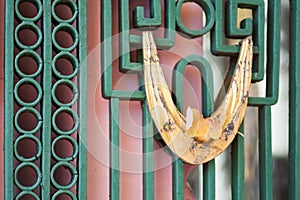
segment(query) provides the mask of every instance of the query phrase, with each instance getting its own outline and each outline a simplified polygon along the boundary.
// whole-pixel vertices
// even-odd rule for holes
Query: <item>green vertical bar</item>
[[[172,166],[172,188],[173,200],[183,200],[184,198],[184,177],[183,162],[178,158],[177,158],[173,161]]]
[[[234,140],[231,145],[232,149],[232,175],[231,173],[232,179],[232,199],[235,200],[243,200],[244,198],[244,139],[241,135],[237,134],[236,138]],[[239,131],[244,132],[244,126],[243,123],[240,127]]]
[[[269,200],[273,199],[272,194],[272,153],[271,132],[271,107],[269,106],[263,106],[259,108],[259,165],[260,187],[260,199]]]
[[[289,199],[298,199],[300,196],[300,188],[299,190],[300,182],[300,120],[300,108],[299,104],[300,100],[300,58],[299,54],[300,50],[300,0],[291,0],[290,3],[290,58],[289,81]]]
[[[203,115],[206,117],[210,116],[214,109],[214,105],[213,94],[214,93],[213,84],[212,79],[213,81],[213,75],[210,66],[202,70],[200,70],[202,77],[202,107]],[[215,159],[203,164],[203,199],[206,200],[214,200],[215,198]]]
[[[4,184],[5,182],[5,199],[13,199],[14,197],[13,168],[14,170],[13,160],[14,162],[13,155],[13,131],[14,133],[13,118],[14,111],[13,104],[14,101],[13,96],[13,83],[14,73],[13,68],[14,64],[13,59],[14,61],[14,22],[13,24],[14,16],[14,1],[10,0],[6,0],[5,5],[5,49],[5,55],[4,59],[5,69],[4,74],[5,72],[4,91],[4,106],[5,104],[4,113],[4,130],[5,136],[4,145],[5,153],[4,151],[5,159],[5,174],[4,172],[5,179]]]
[[[120,184],[119,180],[120,176],[119,165],[119,99],[117,98],[111,98],[110,101],[110,199],[113,200],[119,200],[120,198],[119,190],[120,188]]]
[[[86,0],[78,0],[79,14],[79,21],[78,25],[79,35],[80,36],[79,41],[79,62],[80,66],[79,79],[79,89],[80,93],[79,98],[79,108],[80,106],[79,114],[80,122],[78,142],[79,144],[79,161],[77,167],[79,171],[78,196],[79,199],[86,199],[87,197],[86,186],[87,188],[87,161],[86,140],[86,136],[87,130],[86,126],[87,106],[87,48],[87,43],[86,38],[87,38],[86,5]]]
[[[148,108],[147,102],[145,100],[143,103],[143,200],[153,200],[154,198],[154,159],[153,155],[154,149],[153,128],[153,124]]]
[[[52,76],[52,68],[51,64],[52,60],[52,39],[51,32],[52,34],[51,25],[52,24],[51,17],[51,1],[47,0],[43,0],[43,60],[44,65],[43,68],[43,104],[42,102],[43,122],[44,120],[42,131],[42,142],[43,146],[42,157],[42,189],[41,193],[42,199],[50,199],[50,180],[51,146],[51,121],[52,105],[51,98]]]
[[[178,158],[174,155],[173,154],[172,173],[172,196],[174,200],[183,200],[184,198],[184,181],[185,183],[184,176],[184,169],[183,162]],[[177,85],[176,82],[181,82],[177,80],[177,78],[180,80],[178,77],[174,77],[180,73],[173,73],[173,86],[175,95],[174,100],[175,98],[175,103],[179,111],[182,111],[183,95],[182,90],[183,92],[183,85]],[[184,68],[183,68],[181,74],[185,73],[184,72]]]
[[[101,76],[102,84],[102,94],[105,98],[109,98],[111,96],[112,88],[112,83],[110,79],[111,79],[112,75],[112,38],[111,40],[112,34],[112,9],[111,0],[102,0],[101,3],[101,56],[101,64],[102,72]]]
[[[207,163],[204,163],[203,166],[203,199],[206,200],[214,200],[215,198],[215,160],[212,160]]]
[[[154,126],[153,121],[150,114],[148,104],[146,100],[145,99],[142,103],[143,131],[143,200],[154,200]],[[145,92],[143,75],[139,75],[139,82],[140,90],[144,92]],[[137,51],[138,55],[137,53],[138,62],[142,62],[143,57],[142,52],[143,51]]]
[[[267,66],[266,87],[267,85],[266,96],[272,99],[274,104],[276,103],[278,99],[279,87],[279,79],[280,57],[280,30],[281,4],[281,0],[269,0],[268,3],[268,21],[267,42],[268,46],[267,51],[267,58],[271,58],[270,59],[266,59]],[[273,76],[268,76],[268,74],[270,74]]]

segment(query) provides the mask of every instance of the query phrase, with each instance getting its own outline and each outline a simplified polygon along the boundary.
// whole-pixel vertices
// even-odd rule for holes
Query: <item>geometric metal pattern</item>
[[[6,0],[5,17],[5,118],[5,140],[4,144],[5,156],[5,199],[19,199],[24,198],[45,199],[69,198],[74,199],[86,199],[86,88],[87,70],[84,62],[86,58],[86,0]],[[260,199],[272,199],[272,177],[271,106],[277,103],[279,86],[280,30],[280,0],[197,0],[193,1],[181,0],[149,0],[150,16],[146,17],[144,7],[139,5],[132,9],[129,0],[118,1],[118,14],[113,13],[113,4],[117,1],[101,0],[101,38],[102,96],[110,100],[110,199],[120,199],[120,172],[117,167],[120,163],[120,152],[112,146],[120,146],[120,100],[140,101],[143,107],[143,153],[147,155],[154,151],[154,140],[160,137],[152,137],[156,132],[145,99],[145,93],[143,89],[141,40],[141,31],[146,30],[154,31],[160,28],[165,28],[162,36],[155,39],[159,50],[166,50],[172,48],[176,42],[175,31],[194,39],[207,34],[211,34],[211,52],[218,56],[228,56],[233,67],[240,47],[227,44],[226,40],[243,38],[251,34],[254,42],[254,62],[252,76],[252,83],[266,80],[265,97],[249,97],[248,106],[258,107],[259,134],[259,169]],[[299,59],[298,52],[300,3],[296,0],[291,0],[291,38],[294,42],[291,46],[290,63],[290,149],[289,153],[290,171],[290,198],[295,199],[299,196],[300,166],[299,122],[299,70]],[[177,107],[182,110],[183,92],[182,75],[186,66],[190,63],[202,73],[202,112],[207,117],[213,112],[213,73],[209,62],[203,57],[196,55],[189,55],[180,59],[174,67],[172,89]],[[244,199],[244,139],[239,134],[231,145],[232,158],[231,175],[232,199]],[[131,73],[139,77],[139,90],[120,90],[113,88],[113,63],[113,15],[118,15],[119,55],[118,61],[120,73]],[[205,23],[202,29],[192,30],[185,26],[180,15],[182,7],[185,2],[193,2],[199,5],[205,14]],[[145,156],[143,160],[143,199],[154,199],[154,158]],[[215,199],[215,161],[203,164],[203,199]],[[172,166],[173,199],[184,199],[184,189],[183,162],[175,157]],[[237,25],[238,13],[239,8],[251,10],[252,18],[245,19]],[[25,12],[29,7],[34,12]],[[131,34],[132,27],[138,30]],[[71,13],[67,18],[65,13]]]
[[[271,106],[278,101],[279,75],[280,25],[280,0],[269,0],[267,5],[267,21],[265,17],[265,2],[261,0],[217,0],[189,1],[181,0],[161,1],[153,0],[149,2],[150,16],[144,17],[144,6],[137,6],[132,10],[129,5],[129,1],[119,1],[118,10],[119,58],[119,71],[138,75],[141,87],[137,90],[121,90],[114,88],[112,83],[113,71],[113,28],[112,24],[113,18],[113,2],[109,0],[101,0],[101,40],[102,94],[106,98],[110,100],[110,139],[112,145],[119,145],[119,133],[120,129],[119,120],[119,102],[123,100],[141,101],[143,106],[143,122],[148,124],[147,129],[143,129],[143,135],[147,135],[155,130],[149,130],[149,113],[145,101],[145,94],[143,90],[143,79],[140,75],[142,71],[141,41],[141,30],[155,30],[159,28],[164,28],[164,35],[155,39],[159,50],[167,50],[175,44],[175,31],[179,32],[192,38],[201,37],[205,34],[211,33],[211,50],[214,55],[227,56],[231,58],[231,63],[234,64],[239,51],[239,47],[226,44],[225,39],[240,39],[252,34],[254,44],[254,64],[252,74],[252,82],[259,82],[266,79],[266,88],[265,97],[249,97],[249,106],[256,106],[259,110],[259,155],[260,177],[260,199],[272,199],[272,184],[265,184],[272,182],[271,124]],[[183,97],[182,92],[183,88],[180,74],[182,74],[186,65],[191,64],[201,71],[202,79],[202,106],[203,114],[207,116],[213,111],[212,83],[211,81],[213,76],[210,64],[201,56],[190,55],[179,60],[174,68],[172,90],[176,97],[175,101],[180,110]],[[244,199],[244,140],[241,136],[237,136],[232,145],[232,199]],[[183,23],[180,15],[181,7],[186,2],[193,2],[199,5],[205,14],[206,22],[201,30],[190,30]],[[215,199],[215,165],[212,161],[203,165],[203,199]],[[173,179],[173,199],[184,199],[183,162],[175,158],[172,169]],[[148,170],[153,168],[153,159],[144,159],[143,166],[147,172],[143,174],[143,199],[154,199],[154,173]],[[110,173],[110,195],[112,199],[119,199],[119,190],[120,186],[119,177],[119,172],[114,166]],[[239,8],[250,9],[252,13],[252,19],[248,18],[243,20],[239,27],[237,23]],[[153,151],[153,138],[145,137],[143,141],[143,154]],[[111,166],[119,165],[119,152],[111,147]],[[138,29],[133,33],[129,32],[131,28]],[[133,16],[132,25],[129,16]],[[137,54],[129,54],[134,50]]]

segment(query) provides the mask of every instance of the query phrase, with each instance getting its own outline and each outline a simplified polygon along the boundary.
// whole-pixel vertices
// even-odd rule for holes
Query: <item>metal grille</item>
[[[259,155],[260,199],[272,199],[272,165],[271,132],[271,106],[275,104],[278,98],[280,31],[280,0],[268,0],[267,19],[265,19],[265,2],[261,0],[231,0],[227,1],[217,0],[191,1],[200,5],[206,16],[206,23],[201,30],[191,30],[185,26],[181,19],[180,13],[182,5],[187,1],[154,1],[150,2],[151,18],[144,17],[143,7],[137,6],[134,11],[133,19],[135,28],[152,29],[156,27],[166,28],[163,38],[157,38],[156,42],[159,48],[163,50],[172,47],[175,42],[175,30],[193,38],[201,37],[210,31],[212,52],[217,55],[228,56],[232,59],[230,63],[234,63],[240,47],[226,44],[225,40],[242,38],[252,34],[254,42],[254,61],[252,82],[259,82],[266,78],[266,86],[265,97],[250,97],[249,106],[259,107]],[[146,103],[144,102],[145,94],[142,90],[128,91],[113,89],[112,82],[113,54],[112,41],[112,17],[112,10],[113,2],[109,0],[102,0],[101,5],[101,39],[103,43],[101,57],[103,74],[102,79],[102,95],[110,100],[110,113],[111,117],[110,128],[110,140],[113,145],[119,145],[119,116],[119,104],[121,100],[142,101],[143,107],[143,124],[151,123]],[[141,36],[130,33],[130,14],[128,1],[119,1],[118,9],[119,17],[120,48],[119,68],[121,72],[140,73],[142,64],[141,54],[137,53],[138,57],[136,62],[131,61],[130,48],[141,45]],[[182,75],[186,64],[193,64],[201,71],[203,84],[202,96],[203,100],[203,112],[206,117],[213,111],[213,98],[208,94],[213,94],[212,83],[211,65],[200,61],[204,58],[197,56],[189,56],[181,59],[175,67]],[[232,145],[232,199],[244,199],[244,142],[242,136],[237,136]],[[203,165],[203,199],[215,199],[215,161]],[[110,165],[115,166],[110,171],[110,199],[120,199],[119,189],[120,187],[119,172],[115,167],[119,165],[119,151],[112,148],[110,152]],[[176,158],[172,165],[173,199],[184,199],[183,162]],[[148,169],[153,169],[153,158],[145,158],[142,165],[147,172],[143,174],[143,199],[154,199],[154,174]],[[179,77],[173,76],[173,92],[179,97],[175,100],[180,109],[182,100],[182,81]],[[238,8],[244,8],[252,10],[252,19],[248,18],[243,20],[241,28],[237,28]],[[144,138],[143,143],[143,154],[153,151],[154,138]],[[148,128],[143,130],[143,135],[147,135],[154,130]],[[159,13],[162,8],[164,15]],[[268,31],[265,37],[265,27]],[[265,50],[265,43],[268,48]],[[266,73],[263,72],[266,67]],[[141,86],[143,82],[141,77]]]
[[[63,198],[86,199],[86,163],[85,138],[86,84],[86,71],[85,66],[81,65],[86,56],[86,9],[85,0],[72,1],[58,0],[49,1],[31,0],[7,0],[5,11],[5,123],[5,199],[21,199],[25,198],[44,199],[56,199]],[[64,98],[63,93],[69,94],[70,99]],[[66,66],[69,66],[69,70],[65,70]],[[63,15],[69,12],[69,16]]]
[[[55,199],[66,195],[73,199],[86,199],[86,177],[85,122],[84,118],[86,109],[86,70],[83,64],[86,54],[86,0],[73,1],[69,0],[5,0],[5,115],[5,199],[19,199],[31,196],[36,199]],[[205,34],[211,34],[211,42],[212,52],[217,55],[230,57],[233,64],[239,50],[237,46],[228,45],[225,40],[242,38],[248,35],[253,35],[255,50],[253,74],[253,82],[260,82],[265,79],[266,85],[265,97],[250,97],[249,106],[257,107],[259,111],[259,189],[260,199],[273,199],[272,194],[271,108],[278,100],[280,33],[280,0],[213,0],[193,1],[201,6],[205,13],[207,21],[202,30],[190,30],[181,22],[180,10],[184,0],[169,0],[163,1],[151,0],[151,18],[144,17],[143,6],[136,7],[133,18],[135,27],[150,30],[159,27],[167,28],[163,38],[157,38],[158,47],[164,51],[175,44],[175,31],[179,31],[193,38],[201,37]],[[110,143],[119,147],[120,115],[119,101],[141,101],[143,108],[143,124],[148,126],[143,131],[143,153],[153,152],[154,137],[147,137],[155,132],[148,110],[143,89],[132,91],[114,90],[112,83],[112,57],[113,51],[112,0],[101,0],[101,38],[102,42],[101,66],[103,71],[102,82],[102,93],[110,102]],[[300,170],[299,118],[300,108],[297,104],[300,100],[299,48],[300,34],[300,1],[290,0],[290,37],[289,130],[289,199],[299,198]],[[130,34],[130,21],[129,0],[121,0],[118,9],[120,40],[120,72],[129,72],[139,76],[141,87],[143,83],[141,72],[141,53],[137,52],[137,61],[133,62],[130,47],[142,45],[140,34]],[[232,199],[244,199],[244,139],[238,135],[232,144],[231,189]],[[202,90],[203,112],[207,117],[213,110],[212,92],[210,65],[200,61],[201,57],[188,56],[179,61],[175,69],[182,74],[187,64],[191,63],[203,74],[202,80],[205,85]],[[110,199],[120,199],[120,172],[118,168],[120,161],[120,152],[114,148],[110,148]],[[143,199],[154,199],[154,161],[152,157],[144,157],[143,164]],[[215,161],[203,165],[203,199],[215,199]],[[172,167],[173,199],[184,199],[184,182],[183,169],[184,163],[175,158]],[[176,104],[181,108],[183,98],[181,78],[174,76],[172,89],[176,94]],[[246,8],[252,10],[253,19],[244,20],[241,28],[237,28],[238,8]],[[57,179],[56,172],[60,167],[67,168],[71,176],[70,183],[64,184]],[[73,11],[70,19],[60,18],[55,8],[62,3]],[[59,59],[66,59],[71,63],[73,70],[70,74],[61,73],[57,64]],[[67,102],[59,96],[57,92],[61,86],[70,88],[73,98]],[[73,41],[72,45],[66,47],[60,43],[59,35],[61,31],[69,33]],[[27,16],[21,11],[23,2],[31,4],[36,8],[35,15]],[[62,112],[71,118],[72,125],[68,128],[60,127],[59,121]],[[31,59],[37,69],[31,72],[24,70],[21,59]],[[57,148],[62,141],[70,144],[70,156],[63,156],[66,149]],[[23,182],[27,168],[35,178],[33,183]],[[36,39],[32,44],[21,36],[27,31],[32,33]],[[28,99],[23,93],[24,87],[30,90],[33,98]],[[28,153],[24,147],[24,141],[33,147]],[[31,127],[26,123],[28,119],[35,122],[35,126]],[[65,176],[60,171],[59,176]]]

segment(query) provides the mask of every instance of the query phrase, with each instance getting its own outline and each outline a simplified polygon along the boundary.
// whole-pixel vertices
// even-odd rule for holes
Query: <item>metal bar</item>
[[[14,65],[13,61],[14,55],[14,37],[12,37],[14,34],[14,23],[12,23],[12,19],[14,19],[14,0],[6,0],[5,5],[5,42],[4,46],[5,50],[5,60],[4,64],[5,68],[4,74],[5,72],[4,91],[4,106],[5,104],[4,113],[4,134],[5,140],[4,144],[5,166],[5,174],[4,172],[5,179],[4,184],[5,182],[5,199],[13,199],[14,197],[13,168],[14,170],[13,159],[13,133],[14,129],[13,124],[14,111],[13,104],[14,100],[13,95],[13,83],[14,71],[13,67]]]
[[[172,166],[172,199],[175,200],[183,200],[184,198],[184,179],[183,162],[178,158],[177,158],[173,161]]]
[[[267,82],[266,88],[267,86],[266,94],[269,98],[274,99],[272,104],[276,104],[278,100],[279,86],[279,77],[280,55],[280,28],[281,6],[281,0],[269,0],[268,3],[268,21],[267,42],[268,46],[267,51],[267,58],[273,58],[271,59],[267,59],[267,74],[272,74],[272,76],[267,76],[266,78]]]
[[[102,84],[102,95],[107,98],[111,97],[112,85],[111,78],[109,77],[112,77],[112,38],[111,40],[112,34],[112,8],[111,1],[109,0],[102,0],[101,3],[101,56],[101,66],[102,72],[101,76]]]
[[[289,81],[289,199],[298,199],[300,196],[300,192],[299,188],[300,182],[300,119],[300,108],[299,104],[300,100],[300,58],[299,54],[300,50],[300,0],[291,0],[290,3],[290,56]]]
[[[231,146],[232,148],[232,166],[231,170],[232,170],[231,176],[232,182],[232,199],[235,200],[243,200],[244,198],[244,138],[240,135],[238,134],[234,140]],[[242,123],[239,130],[243,133],[244,127]]]
[[[111,98],[110,101],[110,199],[112,200],[116,200],[120,199],[120,184],[119,180],[120,176],[119,165],[120,161],[119,160],[120,155],[119,154],[119,99],[117,98]]]
[[[204,163],[203,166],[203,199],[206,200],[211,200],[215,199],[215,160],[212,160],[207,163]]]
[[[86,0],[78,0],[79,16],[78,28],[79,32],[79,63],[80,67],[79,78],[79,89],[80,93],[79,98],[79,108],[80,106],[79,115],[80,121],[79,132],[80,136],[76,136],[79,144],[79,160],[77,168],[79,169],[78,199],[86,199],[87,197],[87,151],[86,147],[87,143],[87,123],[86,119],[87,113],[87,39],[86,41],[87,35],[87,21],[86,13],[87,15],[86,8]]]
[[[259,170],[260,182],[259,180],[260,186],[260,199],[269,200],[273,199],[272,194],[273,193],[272,188],[272,153],[271,132],[271,107],[269,106],[264,106],[259,108],[259,162]]]
[[[143,199],[146,200],[153,200],[154,198],[154,158],[153,154],[154,150],[153,123],[148,108],[147,103],[148,102],[144,101],[143,106]]]
[[[52,128],[51,121],[52,113],[51,115],[52,109],[52,99],[51,95],[52,81],[52,64],[51,66],[52,60],[52,25],[51,17],[51,2],[47,0],[43,0],[43,55],[43,64],[44,62],[43,71],[43,106],[42,104],[43,119],[44,121],[42,131],[43,129],[42,140],[43,147],[42,156],[42,177],[43,175],[42,182],[43,186],[42,188],[41,195],[42,199],[46,199],[50,197],[50,186],[51,182],[50,178],[51,164],[51,134]]]

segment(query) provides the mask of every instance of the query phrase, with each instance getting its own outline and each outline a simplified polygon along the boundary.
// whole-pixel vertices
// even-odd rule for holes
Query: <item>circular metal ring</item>
[[[74,83],[71,81],[66,79],[62,79],[58,81],[53,85],[52,92],[52,97],[54,102],[59,106],[70,106],[74,104],[77,100],[78,96],[78,90]],[[73,96],[72,100],[68,103],[63,103],[58,100],[55,94],[55,92],[56,90],[59,85],[65,85],[71,89],[72,91]]]
[[[58,134],[65,135],[69,135],[73,133],[78,129],[79,123],[77,113],[75,111],[68,107],[61,107],[55,111],[52,118],[52,122],[53,128]],[[56,118],[59,113],[61,113],[64,112],[71,114],[72,118],[73,118],[73,122],[74,124],[72,129],[67,131],[64,131],[58,128],[58,126],[56,124]]]
[[[15,30],[15,40],[18,46],[24,49],[29,49],[27,48],[33,49],[37,48],[40,44],[42,40],[42,33],[38,26],[35,24],[31,22],[23,22],[17,26]],[[36,35],[38,39],[37,40],[34,45],[26,45],[22,43],[19,39],[18,34],[20,30],[24,30],[25,29],[29,29],[33,31]]]
[[[62,23],[60,24],[54,28],[52,35],[52,40],[54,45],[58,50],[63,51],[71,51],[75,49],[75,48],[78,44],[78,33],[76,29],[76,28],[69,24],[65,23]],[[56,33],[59,31],[64,31],[68,33],[72,36],[73,40],[73,44],[69,47],[63,47],[58,44],[56,40]]]
[[[36,199],[36,200],[40,200],[39,196],[35,193],[31,191],[24,191],[20,192],[16,197],[15,200],[19,200],[20,199],[25,195],[30,195]]]
[[[25,162],[37,160],[41,155],[42,151],[42,146],[41,142],[36,136],[27,134],[26,135],[22,135],[18,137],[15,141],[14,146],[14,152],[17,159],[22,162]],[[24,139],[29,139],[33,140],[36,144],[37,145],[36,150],[37,148],[37,153],[33,156],[29,158],[25,158],[19,154],[18,150],[17,148],[20,141]]]
[[[15,184],[22,190],[33,190],[37,188],[40,184],[41,183],[41,179],[42,175],[40,170],[38,166],[34,163],[30,162],[24,162],[22,163],[16,167],[14,174]],[[37,179],[35,183],[31,186],[25,186],[20,183],[18,179],[18,172],[24,167],[28,167],[26,166],[33,168],[35,170],[37,177]]]
[[[181,19],[180,13],[182,6],[185,2],[191,2],[188,0],[178,0],[176,7],[176,18],[177,24],[181,31],[188,35],[192,37],[197,37],[203,35],[208,32],[210,31],[214,24],[215,20],[215,11],[213,6],[210,0],[200,0],[192,1],[195,3],[199,5],[204,11],[206,15],[206,23],[204,27],[202,29],[198,30],[192,30],[186,27],[183,23]]]
[[[15,5],[15,10],[16,14],[20,20],[25,21],[36,21],[40,18],[42,14],[42,9],[43,11],[41,1],[35,0],[26,0],[28,1],[20,0],[16,0]],[[20,13],[19,8],[20,3],[24,3],[22,2],[29,2],[33,3],[36,7],[38,11],[36,15],[35,16],[30,18],[26,17],[25,17]]]
[[[14,90],[14,95],[16,100],[20,105],[25,106],[32,107],[39,103],[42,97],[42,89],[38,82],[31,78],[24,78],[20,80],[16,83]],[[26,102],[22,100],[19,96],[18,91],[21,86],[26,83],[29,83],[31,85],[36,89],[37,93],[38,94],[36,99],[34,101],[30,102]]]
[[[55,159],[59,161],[69,161],[74,160],[77,156],[79,151],[77,142],[76,141],[73,137],[65,135],[61,135],[57,137],[53,140],[52,145],[52,154]],[[71,145],[72,143],[73,149],[73,153],[71,157],[62,158],[57,155],[55,151],[55,147],[56,143],[60,141],[61,140],[66,140],[70,141]]]
[[[78,13],[78,9],[76,3],[74,1],[70,0],[63,0],[65,1],[59,0],[55,0],[52,4],[52,15],[57,22],[61,23],[65,22],[66,23],[70,23],[76,19]],[[73,14],[71,18],[67,19],[63,19],[58,16],[55,11],[55,7],[60,4],[62,4],[66,5],[71,8],[72,12],[72,14]]]
[[[69,190],[59,190],[53,195],[51,200],[57,200],[55,199],[61,195],[61,194],[65,194],[69,195],[72,199],[73,200],[77,200],[77,199],[76,195]]]
[[[19,75],[23,77],[34,78],[38,76],[42,70],[43,64],[43,62],[39,54],[34,51],[27,49],[20,52],[16,55],[15,62],[15,67],[16,71]],[[18,61],[24,56],[28,56],[34,59],[36,62],[38,66],[37,71],[32,74],[27,74],[23,73],[19,67]]]
[[[66,190],[72,188],[76,183],[78,178],[78,174],[76,168],[71,164],[67,162],[59,162],[53,166],[51,170],[51,181],[54,186],[58,189],[62,189]],[[72,175],[72,179],[68,185],[62,185],[58,184],[54,177],[56,169],[61,166],[65,167],[69,169]]]
[[[42,124],[42,118],[39,112],[35,109],[31,107],[24,107],[22,108],[16,112],[14,122],[15,122],[15,126],[16,130],[20,133],[27,134],[33,134],[37,132],[40,128]],[[38,122],[35,128],[31,130],[25,130],[20,127],[18,123],[18,120],[20,116],[23,112],[30,112],[34,114]]]
[[[78,71],[78,61],[76,57],[72,54],[68,52],[60,52],[60,53],[56,55],[53,59],[52,63],[52,67],[53,73],[59,78],[64,79],[70,79],[77,75]],[[71,62],[73,66],[73,73],[72,73],[68,75],[64,75],[60,72],[57,70],[56,65],[56,60],[63,58],[64,58]]]

